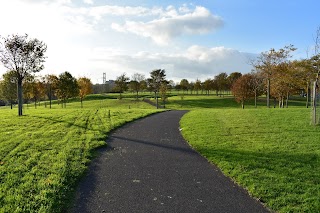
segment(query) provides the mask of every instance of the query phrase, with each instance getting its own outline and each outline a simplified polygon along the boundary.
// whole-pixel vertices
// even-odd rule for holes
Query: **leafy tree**
[[[15,80],[15,73],[14,71],[10,71],[4,74],[3,75],[3,79],[0,83],[0,97],[7,101],[10,105],[11,109],[12,109],[14,101],[15,103],[17,99],[17,84]]]
[[[29,107],[29,103],[33,96],[32,92],[33,88],[32,82],[34,81],[34,77],[32,76],[28,76],[25,80],[24,78],[23,88],[24,86],[23,93],[23,98],[25,103],[27,103],[27,107]]]
[[[148,80],[148,84],[150,88],[154,91],[156,100],[156,106],[158,110],[158,93],[160,89],[161,85],[165,80],[166,74],[164,69],[157,69],[150,72],[150,78]]]
[[[189,84],[188,90],[190,90],[190,94],[192,94],[194,90],[194,86],[195,84],[192,80]]]
[[[223,72],[224,73],[221,73],[214,77],[214,81],[217,87],[217,90],[220,94],[221,97],[221,92],[227,90],[228,88],[228,82],[227,77],[228,77],[227,73]]]
[[[30,82],[30,87],[31,85],[30,92],[30,97],[34,99],[35,109],[36,107],[37,101],[38,101],[43,97],[45,96],[45,87],[44,83],[36,79],[34,79],[34,80]]]
[[[70,73],[66,71],[65,73],[60,74],[58,79],[56,93],[57,97],[61,100],[63,105],[62,106],[66,107],[66,101],[70,98],[77,97],[79,93],[79,89],[77,81],[77,79],[73,77]]]
[[[234,72],[230,74],[227,78],[227,85],[228,89],[231,89],[232,86],[235,81],[243,75],[239,72]]]
[[[13,35],[3,38],[3,42],[0,47],[0,60],[3,64],[8,70],[12,70],[15,74],[17,84],[18,102],[18,115],[21,116],[23,115],[22,109],[23,103],[23,80],[29,75],[33,73],[38,72],[44,68],[43,64],[45,61],[45,54],[47,47],[43,42],[36,39],[29,39],[27,34],[22,36],[20,35]]]
[[[175,88],[175,82],[173,80],[169,80],[167,87],[168,90],[171,94],[171,90]]]
[[[252,82],[253,76],[250,74],[246,74],[242,76],[235,81],[231,89],[232,93],[235,97],[236,101],[239,103],[241,103],[243,110],[244,108],[244,102],[255,96],[254,91],[252,86]]]
[[[186,79],[182,79],[180,82],[180,86],[183,91],[187,91],[187,95],[188,94],[189,86],[189,81]]]
[[[198,79],[197,79],[194,85],[194,89],[196,92],[198,96],[198,91],[201,90],[201,81]]]
[[[47,96],[49,100],[50,110],[52,105],[52,101],[53,95],[54,95],[57,88],[59,79],[58,78],[56,75],[52,75],[46,75],[43,80],[45,87],[45,91]]]
[[[209,78],[207,79],[203,82],[203,86],[202,87],[206,92],[207,95],[209,95],[210,91],[212,88],[212,83],[213,83],[212,79]]]
[[[92,93],[92,88],[93,86],[90,79],[85,77],[82,77],[77,80],[77,81],[79,89],[79,95],[81,104],[81,108],[83,108],[83,100],[87,95]]]
[[[130,83],[130,87],[135,93],[136,91],[136,99],[138,99],[139,92],[143,90],[145,87],[145,76],[142,74],[138,73],[134,73],[132,76]]]
[[[119,92],[120,94],[120,99],[122,99],[122,98],[121,94],[125,91],[127,91],[128,87],[128,83],[129,79],[126,75],[126,73],[121,74],[123,75],[118,76],[116,80],[115,81],[115,90]]]
[[[278,50],[273,49],[273,48],[268,51],[264,52],[263,51],[257,59],[257,60],[252,63],[256,70],[260,71],[266,80],[267,82],[267,107],[270,107],[270,82],[277,68],[283,63],[287,63],[289,58],[291,57],[291,52],[295,51],[297,49],[292,46],[294,45],[288,45],[290,46],[285,46],[285,47]]]
[[[264,91],[264,88],[263,79],[259,73],[255,72],[251,73],[252,77],[250,84],[251,83],[252,88],[254,92],[255,108],[257,107],[257,100],[258,96],[262,95]]]
[[[166,101],[167,99],[168,83],[167,81],[163,81],[160,87],[160,94],[164,108],[165,108]]]

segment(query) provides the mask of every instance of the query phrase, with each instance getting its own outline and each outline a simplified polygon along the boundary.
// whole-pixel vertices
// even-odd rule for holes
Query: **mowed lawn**
[[[84,173],[89,161],[93,156],[95,148],[106,145],[105,141],[109,131],[125,123],[152,113],[157,112],[146,103],[127,100],[121,100],[102,99],[84,102],[84,109],[80,108],[80,102],[68,104],[66,109],[62,109],[60,105],[55,104],[52,109],[39,106],[35,110],[33,105],[25,106],[25,116],[17,117],[17,109],[0,108],[0,212],[66,212],[74,187]]]
[[[171,101],[171,106],[178,106],[192,110],[183,117],[181,121],[182,133],[186,140],[200,153],[217,166],[228,176],[240,185],[247,189],[252,196],[258,199],[271,209],[278,212],[320,212],[320,126],[311,126],[311,108],[295,107],[283,109],[275,108],[268,109],[264,106],[257,109],[252,107],[242,110],[239,105],[235,108],[225,108],[219,105],[224,102],[229,107],[228,100],[221,100],[197,98],[189,97],[189,101]],[[211,105],[213,109],[205,109],[201,106]],[[201,105],[197,108],[197,101]],[[304,105],[298,102],[297,106]],[[230,100],[231,105],[236,104]]]

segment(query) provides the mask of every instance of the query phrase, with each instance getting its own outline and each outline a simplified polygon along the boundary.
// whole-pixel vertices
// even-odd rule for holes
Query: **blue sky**
[[[315,0],[268,1],[262,0],[251,1],[247,0],[219,0],[178,1],[112,0],[12,0],[0,2],[0,35],[5,36],[18,33],[22,34],[26,33],[43,41],[48,45],[47,60],[44,70],[38,74],[43,75],[50,73],[59,74],[65,71],[69,71],[76,77],[85,76],[91,78],[94,83],[101,83],[103,71],[107,74],[107,79],[113,79],[125,72],[129,77],[138,72],[148,77],[150,71],[159,68],[166,69],[168,79],[178,81],[183,78],[190,80],[212,78],[220,72],[250,72],[252,68],[248,63],[250,59],[271,48],[279,49],[287,45],[292,44],[299,49],[294,53],[294,58],[305,58],[307,49],[312,53],[313,38],[320,23],[318,12],[320,2]],[[0,67],[0,74],[6,72],[5,68]]]

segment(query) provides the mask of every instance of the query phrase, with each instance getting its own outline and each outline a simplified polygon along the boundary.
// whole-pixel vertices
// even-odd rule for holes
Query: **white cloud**
[[[172,39],[181,35],[188,34],[204,34],[218,29],[223,26],[223,21],[221,17],[211,14],[210,11],[203,7],[198,6],[192,11],[186,13],[187,9],[185,8],[182,10],[183,14],[179,13],[173,6],[169,6],[161,14],[162,17],[151,21],[146,22],[140,21],[126,21],[125,24],[112,23],[111,27],[115,30],[119,32],[127,32],[135,34],[144,37],[150,38],[158,44],[167,44]]]
[[[87,4],[91,5],[94,4],[93,0],[83,0],[84,3]]]
[[[168,79],[175,79],[187,78],[191,80],[198,78],[203,80],[208,77],[212,78],[220,72],[232,72],[236,71],[247,72],[251,69],[247,63],[247,54],[235,50],[222,47],[209,48],[195,45],[185,49],[178,46],[172,48],[160,46],[141,40],[141,37],[154,40],[158,44],[165,44],[177,37],[188,34],[201,34],[214,31],[223,26],[223,19],[214,15],[206,8],[198,6],[183,5],[179,7],[169,6],[164,8],[158,7],[149,8],[145,7],[113,6],[108,5],[98,6],[87,5],[83,7],[77,6],[74,1],[68,0],[26,0],[10,0],[5,3],[0,1],[0,17],[1,35],[5,36],[9,34],[18,33],[22,34],[26,33],[43,41],[48,45],[46,68],[41,74],[53,73],[58,74],[66,70],[71,72],[75,77],[85,75],[91,78],[94,83],[102,81],[102,73],[106,72],[109,79],[114,79],[124,71],[130,76],[135,72],[140,72],[148,76],[150,71],[156,68],[163,68],[167,70]],[[12,17],[12,11],[19,15]],[[0,65],[0,75],[4,72]],[[108,31],[104,32],[107,26]]]
[[[204,80],[207,78],[212,78],[216,75],[222,72],[232,73],[233,72],[240,72],[245,73],[250,72],[252,67],[248,63],[249,59],[256,57],[255,55],[240,52],[230,48],[218,47],[209,48],[195,45],[179,52],[169,54],[167,53],[155,53],[142,51],[132,55],[126,54],[124,52],[112,53],[106,51],[103,53],[99,50],[91,60],[112,68],[109,71],[110,78],[115,78],[118,74],[118,70],[125,71],[130,76],[136,72],[142,73],[148,76],[150,71],[157,68],[162,68],[166,69],[168,79],[178,80],[184,78],[194,81],[198,78]]]

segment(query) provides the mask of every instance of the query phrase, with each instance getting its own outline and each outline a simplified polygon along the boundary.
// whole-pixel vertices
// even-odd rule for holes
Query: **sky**
[[[95,83],[103,83],[103,73],[106,73],[107,80],[112,80],[124,73],[129,77],[136,73],[144,74],[148,78],[153,69],[166,69],[167,79],[177,82],[184,78],[193,81],[197,79],[203,80],[211,78],[222,72],[230,73],[234,72],[249,73],[253,68],[249,62],[263,52],[267,51],[273,48],[278,49],[290,44],[297,48],[292,57],[297,59],[305,58],[312,53],[316,31],[320,24],[320,19],[318,12],[320,1],[316,0],[223,0],[177,0],[173,1],[165,0],[160,1],[134,0],[10,0],[0,2],[0,36],[5,37],[14,34],[28,34],[30,38],[36,38],[47,44],[45,68],[38,75],[54,74],[58,75],[65,71],[70,72],[75,78],[88,77]],[[0,64],[0,75],[6,72],[5,68]]]

